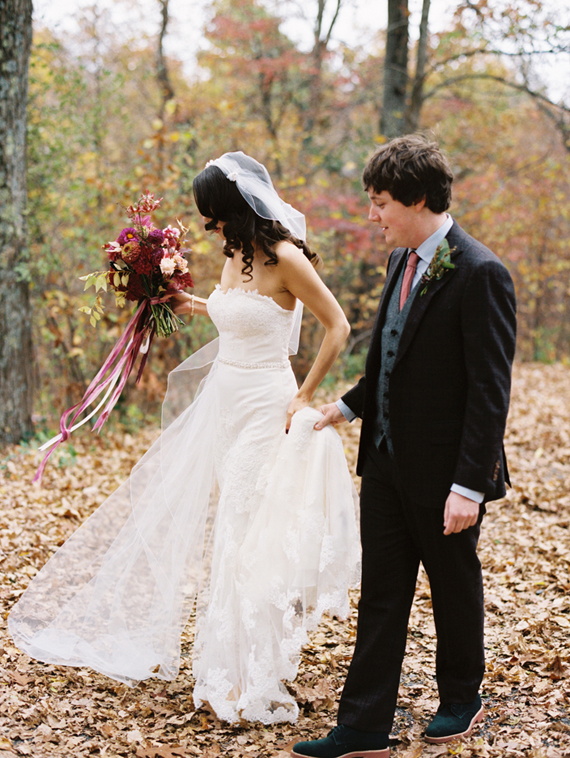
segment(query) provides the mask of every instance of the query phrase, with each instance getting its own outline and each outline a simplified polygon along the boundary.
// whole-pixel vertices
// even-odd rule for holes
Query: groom
[[[292,755],[319,758],[387,758],[411,607],[420,561],[429,576],[437,638],[436,675],[441,705],[425,732],[426,741],[437,744],[468,735],[483,713],[479,689],[484,671],[482,575],[476,549],[486,502],[503,496],[508,475],[502,444],[509,401],[511,366],[515,348],[515,297],[512,281],[502,262],[482,244],[468,235],[446,212],[451,201],[452,172],[438,145],[418,136],[404,136],[381,147],[366,166],[362,179],[370,200],[369,221],[380,224],[392,251],[362,380],[336,403],[322,407],[324,418],[315,428],[360,416],[363,420],[357,471],[362,478],[361,497],[362,580],[356,647],[340,702],[337,726],[323,739],[295,744]]]

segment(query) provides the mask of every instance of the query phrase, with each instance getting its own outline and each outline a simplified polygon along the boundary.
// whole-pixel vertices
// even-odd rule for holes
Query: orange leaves
[[[568,705],[570,698],[570,498],[570,369],[561,365],[516,364],[506,444],[513,486],[505,500],[490,504],[483,524],[480,550],[485,582],[487,667],[482,689],[486,718],[466,742],[428,747],[422,737],[425,725],[439,704],[434,678],[435,642],[429,583],[421,571],[412,612],[393,737],[398,741],[391,749],[391,758],[426,758],[455,755],[469,758],[566,758],[570,753]],[[195,710],[192,700],[191,652],[193,621],[188,626],[183,637],[181,673],[173,683],[151,680],[132,690],[87,669],[57,668],[29,659],[14,647],[4,624],[0,632],[0,757],[85,758],[94,755],[170,758],[285,758],[295,741],[323,736],[335,723],[336,706],[352,653],[356,630],[358,592],[352,594],[354,611],[346,622],[326,617],[303,652],[298,679],[287,685],[302,707],[298,723],[265,727],[260,724],[227,725],[215,719],[207,709]],[[64,467],[47,470],[43,489],[28,484],[37,465],[36,454],[25,448],[8,448],[0,461],[0,599],[4,618],[33,575],[63,541],[122,480],[156,435],[156,429],[133,435],[111,432],[104,439],[80,434],[74,442],[75,454]],[[338,427],[353,471],[358,443],[358,426],[345,424]],[[323,389],[314,405],[336,399],[345,387]]]

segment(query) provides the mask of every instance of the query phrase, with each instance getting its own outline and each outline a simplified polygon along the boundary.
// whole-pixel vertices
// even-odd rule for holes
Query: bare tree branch
[[[338,18],[342,3],[342,0],[337,0],[336,8],[327,33],[324,40],[325,46],[328,46],[332,33],[334,27]]]
[[[501,83],[508,87],[529,94],[532,98],[570,114],[570,108],[562,103],[555,103],[546,96],[539,92],[530,88],[527,84],[520,84],[509,80],[502,76],[485,73],[473,73],[471,74],[463,74],[443,80],[436,85],[424,95],[424,100],[427,100],[440,90],[462,81],[478,79],[492,80]]]
[[[484,73],[477,74],[465,74],[448,78],[439,83],[424,95],[424,101],[433,96],[439,91],[458,83],[470,80],[486,80],[495,81],[505,86],[528,95],[535,100],[540,109],[556,126],[560,132],[565,149],[570,153],[570,123],[564,118],[565,114],[570,115],[570,108],[563,103],[555,103],[545,95],[531,88],[526,83],[520,84],[509,80],[502,76]]]
[[[428,26],[430,4],[430,0],[423,0],[416,64],[416,69],[412,85],[412,90],[409,108],[407,114],[407,131],[412,132],[418,128],[421,109],[423,102],[423,91],[426,73],[428,40],[429,33]]]

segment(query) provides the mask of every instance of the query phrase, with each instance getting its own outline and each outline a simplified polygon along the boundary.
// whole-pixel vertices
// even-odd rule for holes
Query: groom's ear
[[[414,211],[418,213],[422,211],[426,205],[426,195],[422,198],[412,203],[412,207]]]

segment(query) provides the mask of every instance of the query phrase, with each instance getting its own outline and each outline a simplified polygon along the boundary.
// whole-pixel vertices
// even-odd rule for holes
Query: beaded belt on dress
[[[284,369],[290,367],[290,361],[276,362],[267,362],[251,363],[232,360],[223,358],[218,356],[219,362],[236,367],[250,369]]]

